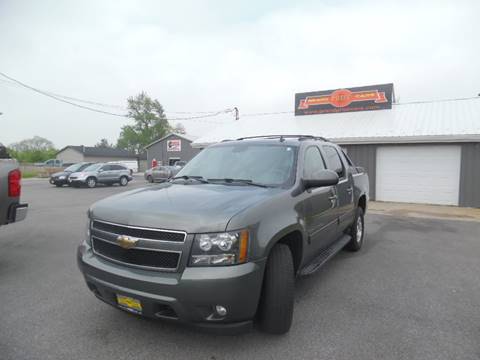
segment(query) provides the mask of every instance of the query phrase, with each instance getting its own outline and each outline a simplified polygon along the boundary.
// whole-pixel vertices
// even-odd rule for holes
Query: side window
[[[111,165],[105,165],[101,167],[101,170],[104,171],[110,171],[111,169]]]
[[[341,179],[345,176],[345,171],[339,155],[337,151],[334,147],[330,146],[324,146],[323,148],[326,158],[326,160],[327,168],[334,171],[338,174]]]
[[[352,161],[345,151],[342,148],[342,152],[344,156],[344,157],[346,160],[349,166],[354,167],[354,165]]]
[[[312,146],[307,149],[305,153],[304,166],[304,174],[303,174],[306,179],[310,179],[314,178],[317,173],[322,170],[325,170],[325,165],[322,157],[319,150],[316,146]]]

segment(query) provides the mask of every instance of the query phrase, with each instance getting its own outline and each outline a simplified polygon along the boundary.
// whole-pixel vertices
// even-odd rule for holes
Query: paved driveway
[[[297,282],[294,321],[290,333],[281,337],[265,335],[256,331],[233,337],[215,336],[161,322],[142,319],[110,307],[99,301],[88,291],[76,266],[75,249],[83,235],[86,209],[94,201],[126,189],[118,187],[87,189],[53,188],[43,181],[29,181],[24,184],[24,199],[32,205],[26,221],[0,228],[0,359],[116,359],[250,359],[423,359],[480,359],[480,223],[406,218],[370,214],[367,219],[368,240],[363,250],[358,254],[341,253],[316,274]],[[143,181],[135,180],[127,189],[143,185]]]

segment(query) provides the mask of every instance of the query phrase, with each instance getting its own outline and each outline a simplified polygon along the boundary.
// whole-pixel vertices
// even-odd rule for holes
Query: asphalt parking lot
[[[87,209],[94,201],[125,190],[148,185],[141,179],[137,179],[125,188],[115,186],[90,189],[54,188],[45,181],[33,180],[24,182],[23,199],[30,204],[29,214],[24,222],[0,228],[0,359],[9,359],[205,359],[209,360],[234,359],[480,359],[480,222],[423,219],[369,214],[367,218],[367,242],[360,253],[340,253],[315,275],[297,281],[294,321],[290,333],[280,337],[263,334],[255,330],[240,336],[217,336],[159,321],[146,320],[115,309],[99,301],[89,292],[77,267],[75,256],[76,247],[83,235]]]

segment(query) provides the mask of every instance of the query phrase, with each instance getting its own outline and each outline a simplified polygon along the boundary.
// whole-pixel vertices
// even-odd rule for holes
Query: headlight
[[[66,176],[59,176],[59,179],[62,180],[66,179]]]
[[[199,234],[195,234],[190,262],[190,266],[213,266],[232,265],[244,263],[247,261],[248,249],[249,233],[246,229],[241,231],[221,233]]]

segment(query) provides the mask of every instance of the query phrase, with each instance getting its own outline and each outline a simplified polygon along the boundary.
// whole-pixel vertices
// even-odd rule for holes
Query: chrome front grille
[[[113,262],[119,263],[135,267],[165,271],[177,271],[182,256],[183,248],[186,236],[186,232],[178,231],[132,226],[94,220],[91,225],[91,238],[93,251],[97,255]],[[119,237],[126,237],[135,243],[132,247],[128,248],[120,246]]]

